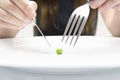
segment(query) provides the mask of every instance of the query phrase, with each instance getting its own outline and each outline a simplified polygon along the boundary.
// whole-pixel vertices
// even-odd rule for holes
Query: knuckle
[[[23,9],[26,10],[31,10],[31,8],[29,4],[25,4]]]
[[[7,9],[11,9],[9,10],[14,9],[14,5],[13,7],[14,4],[12,2],[8,1],[9,2],[5,2],[7,3],[3,6]]]
[[[7,12],[2,9],[0,9],[0,18],[7,18],[8,14]]]
[[[6,24],[5,23],[5,22],[1,20],[0,21],[0,25]]]
[[[112,5],[113,3],[117,3],[118,4],[119,3],[120,5],[120,0],[111,0]]]

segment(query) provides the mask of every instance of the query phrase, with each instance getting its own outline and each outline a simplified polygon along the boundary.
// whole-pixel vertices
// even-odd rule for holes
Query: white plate
[[[43,71],[41,70],[48,71],[78,71],[78,69],[81,71],[86,71],[84,70],[107,68],[113,68],[120,67],[120,38],[110,37],[99,37],[85,36],[81,36],[78,41],[76,46],[73,48],[74,47],[69,47],[68,44],[61,43],[61,36],[48,36],[47,38],[50,43],[52,46],[53,47],[49,47],[48,45],[45,41],[43,37],[22,38],[6,39],[1,39],[0,42],[0,66],[11,67],[24,69],[29,70]],[[61,55],[57,55],[55,51],[59,47],[63,49],[63,54]]]

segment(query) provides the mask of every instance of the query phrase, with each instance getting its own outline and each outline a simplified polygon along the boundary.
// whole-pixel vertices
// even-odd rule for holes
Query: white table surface
[[[20,72],[19,70],[32,72],[36,73],[53,74],[80,74],[87,73],[87,74],[92,72],[95,73],[100,72],[102,76],[98,76],[95,78],[99,77],[103,77],[101,79],[109,80],[113,80],[114,79],[119,80],[118,76],[120,75],[120,38],[112,37],[99,37],[85,36],[81,36],[78,41],[76,46],[73,48],[74,47],[69,47],[68,44],[61,43],[61,36],[48,36],[47,38],[52,46],[53,47],[49,47],[43,38],[44,37],[35,37],[23,38],[5,39],[1,39],[0,42],[0,72],[3,72],[1,74],[10,74],[10,71],[16,72],[13,70],[18,70],[18,72]],[[63,54],[61,55],[57,55],[55,51],[59,47],[63,49]],[[95,79],[89,77],[87,78],[82,79],[84,80],[95,80]],[[5,79],[1,76],[3,79],[4,80],[12,80],[12,78],[6,79],[5,77]],[[78,79],[70,79],[73,80],[80,80],[80,78]],[[38,80],[37,78],[33,78],[33,80]],[[111,70],[111,74],[109,75],[108,74]],[[106,72],[103,76],[103,73],[102,72]],[[106,78],[104,75],[107,73]],[[46,79],[40,79],[43,80],[48,80]],[[109,77],[111,76],[110,75],[115,75],[113,76]],[[54,80],[52,77],[51,80]],[[26,79],[24,80],[28,80],[30,79]],[[19,79],[14,79],[17,80]]]

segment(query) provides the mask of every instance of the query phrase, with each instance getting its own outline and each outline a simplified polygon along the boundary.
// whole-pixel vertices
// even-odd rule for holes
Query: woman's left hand
[[[91,8],[95,9],[98,8],[100,8],[98,9],[102,12],[105,11],[109,9],[112,9],[120,11],[120,0],[95,0],[90,4]]]

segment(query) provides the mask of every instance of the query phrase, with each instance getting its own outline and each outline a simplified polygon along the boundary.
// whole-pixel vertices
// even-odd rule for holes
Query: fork
[[[49,45],[50,48],[51,46],[45,35],[44,35],[42,31],[36,23],[34,19],[32,19],[32,23],[33,22],[35,26],[43,37],[48,45]]]
[[[78,39],[82,32],[84,28],[88,18],[90,11],[89,5],[91,1],[94,1],[92,0],[88,0],[87,3],[75,9],[71,15],[69,19],[66,27],[62,38],[62,42],[64,42],[65,37],[67,37],[65,43],[67,43],[70,36],[72,37],[71,39],[70,42],[70,46],[72,43],[74,47],[75,46],[78,40]],[[74,39],[76,34],[77,34],[75,41]],[[72,36],[70,35],[72,34]],[[73,32],[73,35],[72,33]]]

